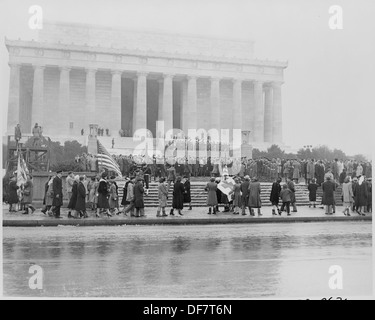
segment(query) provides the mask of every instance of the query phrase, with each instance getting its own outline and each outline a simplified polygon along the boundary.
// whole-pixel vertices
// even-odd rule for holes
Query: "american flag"
[[[22,155],[20,151],[18,156],[17,175],[17,185],[20,186],[25,183],[26,183],[27,179],[27,175],[29,174],[29,170],[28,169],[25,161]]]
[[[101,141],[97,140],[97,145],[98,155],[97,153],[98,162],[99,166],[100,166],[107,169],[107,170],[116,172],[121,178],[122,176],[119,166],[109,153],[105,148],[100,142]]]

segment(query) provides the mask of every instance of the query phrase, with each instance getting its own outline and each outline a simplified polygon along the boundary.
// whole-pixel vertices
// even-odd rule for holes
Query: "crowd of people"
[[[153,172],[152,165],[133,165],[133,169],[126,178],[120,203],[119,190],[115,176],[110,176],[105,172],[90,178],[70,172],[65,181],[66,194],[68,195],[68,218],[89,218],[88,209],[94,211],[96,217],[124,214],[133,217],[145,217],[144,197],[148,195],[151,178],[158,179],[158,208],[156,213],[157,217],[167,216],[166,210],[168,202],[169,190],[173,190],[172,204],[169,214],[174,215],[175,210],[179,215],[183,215],[182,211],[186,203],[192,211],[190,184],[191,172],[185,169],[190,167],[186,163],[183,170],[177,171],[176,166],[165,164],[165,171]],[[281,167],[285,170],[278,169],[271,190],[269,200],[272,205],[272,215],[281,215],[284,210],[288,216],[292,212],[297,212],[295,190],[295,184],[303,177],[308,186],[310,207],[324,206],[326,214],[333,214],[336,210],[336,203],[335,190],[340,186],[345,215],[355,212],[361,215],[372,212],[372,178],[366,176],[371,174],[371,163],[357,163],[353,161],[346,161],[341,164],[339,160],[331,162],[310,160],[305,161],[287,160]],[[213,169],[210,179],[206,186],[208,214],[216,214],[219,210],[219,206],[224,206],[224,212],[246,215],[247,207],[251,216],[255,216],[255,209],[257,209],[258,216],[262,216],[261,185],[257,175],[261,172],[267,172],[268,164],[264,159],[243,162],[239,174],[231,176],[228,166],[224,165],[223,171]],[[9,211],[16,212],[15,205],[19,205],[24,214],[34,213],[35,209],[33,205],[33,185],[32,176],[28,174],[26,183],[18,187],[16,176],[10,177],[7,187]],[[62,171],[57,171],[55,175],[51,175],[45,185],[42,213],[59,219],[63,195]],[[231,185],[230,193],[224,193],[219,187],[221,182]],[[322,191],[322,198],[321,203],[317,203],[317,193],[320,186]]]

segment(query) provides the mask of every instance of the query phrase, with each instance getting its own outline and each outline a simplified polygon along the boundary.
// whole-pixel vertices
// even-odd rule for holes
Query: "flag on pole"
[[[22,159],[21,157],[21,153],[20,151],[18,155],[17,174],[17,185],[20,186],[25,183],[26,183],[27,179],[27,175],[29,174],[29,169],[28,171],[26,163],[22,155]]]
[[[105,148],[100,142],[101,141],[97,140],[97,148],[98,152],[97,156],[99,165],[100,166],[107,169],[107,170],[116,172],[121,178],[122,176],[121,171],[119,166],[109,153]]]

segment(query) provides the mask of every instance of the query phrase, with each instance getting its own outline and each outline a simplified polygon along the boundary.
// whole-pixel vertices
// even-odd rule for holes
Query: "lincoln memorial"
[[[249,141],[255,145],[282,143],[282,108],[281,89],[286,62],[254,59],[254,42],[235,39],[209,38],[186,35],[116,29],[89,25],[48,22],[43,24],[43,29],[39,31],[37,39],[29,41],[10,39],[4,39],[8,50],[10,71],[8,117],[8,133],[13,135],[15,124],[20,123],[23,133],[30,133],[35,123],[43,127],[43,132],[50,137],[57,136],[72,137],[80,135],[82,129],[88,134],[90,124],[97,124],[100,128],[109,129],[112,136],[118,136],[121,129],[127,136],[132,136],[136,129],[146,128],[156,135],[156,120],[163,120],[165,129],[177,128],[185,132],[189,129],[239,129],[250,132]]]

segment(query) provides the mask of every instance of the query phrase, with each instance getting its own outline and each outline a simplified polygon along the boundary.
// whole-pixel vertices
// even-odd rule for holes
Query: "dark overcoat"
[[[107,181],[106,181],[103,179],[101,179],[99,183],[98,190],[98,202],[97,207],[103,209],[109,209],[108,194],[108,186]]]
[[[127,195],[127,189],[128,185],[130,182],[130,180],[126,182],[123,189],[123,195],[121,205],[125,206],[129,204],[131,203],[128,201],[126,201]]]
[[[134,193],[135,203],[134,201],[135,208],[139,208],[140,209],[145,207],[144,204],[144,190],[142,182],[141,183],[140,181],[136,183],[134,187]]]
[[[181,210],[183,209],[184,197],[184,185],[179,181],[178,181],[174,184],[173,197],[173,208],[176,209]]]
[[[15,204],[19,202],[18,195],[17,196],[17,191],[19,188],[19,186],[17,186],[17,182],[15,181],[10,181],[8,191],[9,189],[8,199],[8,203],[11,204]]]
[[[217,192],[217,184],[214,182],[209,182],[206,187],[206,191],[208,191],[207,198],[207,205],[210,206],[214,206],[218,205]]]
[[[362,206],[367,206],[368,202],[368,186],[367,182],[363,182],[360,186],[359,182],[358,184],[356,184],[354,192],[355,204],[357,208],[358,208]]]
[[[76,187],[77,191],[76,199],[75,210],[80,211],[85,211],[86,209],[86,192],[84,184],[81,182],[79,182]]]
[[[280,183],[276,182],[274,182],[272,186],[270,197],[270,202],[275,205],[277,205],[279,203],[281,188]]]
[[[326,180],[322,185],[323,194],[322,203],[324,205],[334,205],[335,203],[334,196],[334,192],[336,188],[336,187],[335,183],[330,180]]]
[[[247,205],[248,204],[249,190],[250,181],[246,181],[241,184],[240,191],[242,192],[241,201],[243,205]]]
[[[290,189],[292,193],[291,198],[291,202],[292,204],[296,202],[295,193],[295,186],[293,182],[294,181],[290,181],[287,183],[288,189]]]
[[[72,194],[67,207],[69,209],[74,210],[76,206],[78,191],[78,182],[76,181],[74,181],[72,187]]]
[[[316,200],[316,198],[318,186],[316,183],[311,183],[308,185],[309,195],[309,201],[311,201],[315,202]]]
[[[53,200],[52,204],[53,206],[58,207],[63,205],[63,194],[62,183],[62,179],[57,176],[56,176],[53,181]]]
[[[191,203],[191,186],[190,181],[186,180],[188,181],[185,181],[184,186],[184,201],[182,202],[187,203]]]
[[[233,206],[236,207],[242,207],[241,194],[241,185],[236,183],[234,186],[233,191]]]
[[[261,208],[261,197],[260,199],[261,187],[260,182],[251,182],[249,186],[249,199],[248,206],[252,208]]]

